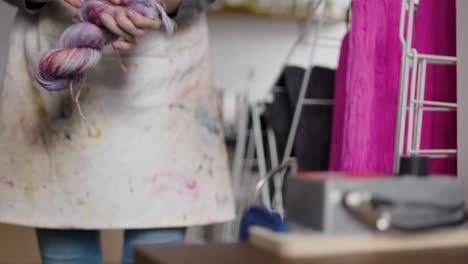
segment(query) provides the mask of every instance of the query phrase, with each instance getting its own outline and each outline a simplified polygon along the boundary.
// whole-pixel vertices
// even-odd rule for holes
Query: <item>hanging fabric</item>
[[[396,128],[396,122],[400,76],[401,52],[401,45],[398,38],[401,4],[401,0],[355,0],[352,7],[353,17],[349,36],[344,39],[335,89],[335,99],[336,107],[333,124],[332,151],[330,165],[332,170],[344,171],[356,173],[388,173],[392,172]],[[443,55],[454,55],[455,49],[455,1],[425,0],[420,2],[416,16],[414,37],[416,48],[422,52],[435,53]],[[430,148],[443,147],[451,148],[456,146],[455,119],[438,113],[424,116],[422,147]],[[426,92],[428,100],[435,98],[454,102],[456,90],[454,72],[450,69],[428,68]],[[433,161],[431,173],[454,173],[456,166],[453,160]]]
[[[355,0],[352,7],[353,17],[349,37],[345,39],[338,70],[335,94],[336,105],[342,109],[335,110],[333,129],[331,170],[355,172],[390,172],[392,167],[398,97],[399,80],[401,53],[401,46],[398,39],[399,12],[401,0]]]
[[[333,106],[317,104],[318,105],[305,105],[302,112],[297,131],[294,143],[294,156],[297,157],[299,170],[306,171],[328,170],[329,164],[331,134]],[[276,88],[274,91],[274,99],[272,104],[268,105],[265,116],[267,121],[271,126],[275,134],[277,144],[277,148],[280,156],[284,153],[294,113],[297,103],[303,78],[305,74],[305,69],[293,66],[288,66],[284,70]],[[312,70],[310,79],[306,94],[306,98],[315,99],[333,99],[335,76],[335,71],[327,68],[316,66]]]

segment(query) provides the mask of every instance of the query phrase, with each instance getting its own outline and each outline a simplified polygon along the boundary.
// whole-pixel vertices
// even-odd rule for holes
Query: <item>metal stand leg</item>
[[[247,103],[243,97],[242,102],[240,117],[240,123],[237,132],[235,155],[233,165],[232,178],[233,176],[233,188],[236,192],[241,189],[241,185],[242,171],[244,167],[246,143],[247,143],[248,131],[249,112]]]
[[[243,177],[247,163],[245,158],[249,155],[248,150],[246,154],[246,149],[248,142],[249,137],[248,136],[249,111],[247,101],[245,97],[243,97],[240,102],[241,110],[239,124],[239,126],[237,130],[236,145],[232,171],[233,192],[235,196],[236,204],[237,211],[239,208],[238,204],[242,197],[242,183]],[[225,225],[224,231],[222,236],[224,241],[231,241],[236,239],[236,235],[238,227],[237,221],[231,221]]]
[[[324,20],[323,18],[324,14],[321,11],[317,27],[314,31],[313,38],[313,42],[311,51],[309,55],[309,67],[306,69],[304,77],[301,85],[300,92],[289,133],[287,143],[283,157],[283,162],[285,162],[291,155],[297,130],[302,112],[302,109],[304,105],[304,102],[311,75],[313,62],[315,58],[316,48],[318,44],[319,38],[319,33],[323,25]],[[327,2],[327,0],[321,0],[317,5]]]
[[[256,150],[257,157],[259,168],[260,178],[267,174],[267,168],[265,154],[265,150],[263,140],[262,128],[260,118],[260,114],[257,103],[251,106],[252,112],[252,116],[254,135],[255,136]],[[271,202],[268,185],[263,188],[263,202],[266,207],[271,210]]]
[[[282,187],[282,182],[280,178],[275,176],[274,180],[273,209],[283,217],[284,217],[284,213]],[[271,127],[268,127],[267,130],[268,142],[270,155],[271,163],[272,168],[275,168],[279,166],[279,160],[276,142],[275,136],[273,131]]]
[[[402,52],[402,61],[400,85],[398,110],[396,134],[395,144],[394,167],[394,173],[397,174],[399,169],[400,158],[403,154],[405,130],[408,87],[408,82],[410,67],[410,60],[408,56],[411,50],[414,15],[415,5],[409,4],[407,0],[402,0],[402,8],[400,18],[399,37],[403,47]],[[404,35],[405,31],[406,17],[406,10],[409,10],[406,34],[406,40]]]
[[[408,121],[407,142],[406,151],[408,155],[412,155],[413,154],[414,144],[413,139],[414,133],[413,135],[414,129],[414,119],[415,103],[416,85],[418,69],[418,59],[416,50],[413,49],[412,72],[410,90],[409,113],[408,117]]]

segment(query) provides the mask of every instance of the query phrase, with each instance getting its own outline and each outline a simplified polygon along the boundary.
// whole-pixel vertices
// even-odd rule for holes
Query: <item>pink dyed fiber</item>
[[[65,89],[69,89],[73,92],[74,87],[82,87],[84,73],[91,68],[98,64],[102,55],[101,49],[108,44],[118,39],[118,36],[114,34],[103,26],[99,16],[103,12],[115,17],[117,8],[133,9],[148,18],[154,19],[160,16],[167,34],[172,34],[174,27],[174,23],[167,15],[161,5],[153,0],[131,0],[127,6],[113,6],[98,0],[87,0],[79,11],[82,22],[74,24],[65,30],[60,38],[58,48],[45,52],[40,58],[38,62],[35,66],[35,75],[36,79],[41,86],[47,90],[52,91],[60,91]]]
[[[401,4],[401,0],[354,0],[352,9],[353,16],[351,29],[348,36],[344,39],[339,66],[336,75],[335,102],[331,157],[330,166],[331,170],[358,173],[392,173],[400,77],[401,51],[401,44],[398,38]],[[455,56],[456,51],[455,0],[424,0],[419,3],[414,26],[414,47],[421,53]],[[456,114],[452,112],[434,113],[426,112],[424,116],[421,145],[423,149],[447,149],[456,148]],[[427,71],[425,99],[446,102],[456,102],[456,69],[452,66],[437,66],[429,65]],[[432,159],[431,164],[431,174],[456,174],[456,159]]]

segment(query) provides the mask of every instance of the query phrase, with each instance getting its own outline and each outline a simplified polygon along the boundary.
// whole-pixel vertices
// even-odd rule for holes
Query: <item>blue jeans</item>
[[[63,230],[37,229],[37,235],[42,262],[44,264],[102,264],[102,255],[100,243],[100,236],[99,231],[77,230]],[[156,229],[134,230],[126,230],[124,233],[124,241],[122,257],[122,264],[129,264],[133,263],[133,257],[132,250],[135,245],[146,244],[183,243],[185,238],[186,228],[175,228],[173,229]]]

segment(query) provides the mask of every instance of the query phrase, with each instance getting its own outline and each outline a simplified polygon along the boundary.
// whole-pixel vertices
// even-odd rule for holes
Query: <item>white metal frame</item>
[[[398,110],[394,160],[394,172],[398,174],[400,159],[403,155],[414,155],[423,156],[431,158],[443,158],[452,157],[457,154],[457,149],[421,149],[421,139],[423,119],[423,113],[426,111],[457,111],[457,103],[447,102],[438,102],[425,100],[426,70],[428,64],[439,65],[456,65],[457,61],[456,57],[427,54],[420,54],[416,49],[412,47],[414,20],[415,13],[419,2],[418,0],[402,0],[399,34],[399,38],[402,45],[402,52],[401,73]],[[405,24],[406,26],[406,39],[405,36]],[[404,147],[406,141],[406,150]]]

